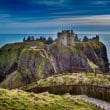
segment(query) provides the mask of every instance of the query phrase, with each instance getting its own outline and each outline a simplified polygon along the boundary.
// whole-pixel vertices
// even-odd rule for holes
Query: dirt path
[[[98,107],[99,107],[103,110],[110,110],[110,103],[105,101],[100,100],[86,96],[87,95],[80,95],[77,97],[79,97],[84,100],[93,104]]]
[[[16,72],[14,72],[11,76],[8,81],[8,89],[11,90],[12,88],[12,84],[13,80],[12,82],[14,75],[15,77]]]

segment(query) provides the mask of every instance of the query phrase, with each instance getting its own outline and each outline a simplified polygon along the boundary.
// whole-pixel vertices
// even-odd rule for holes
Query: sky
[[[110,0],[0,0],[0,34],[24,34],[31,33],[29,34],[42,33],[55,33],[60,30],[63,29],[72,29],[76,31],[76,32],[83,33],[87,32],[90,33],[110,33]]]

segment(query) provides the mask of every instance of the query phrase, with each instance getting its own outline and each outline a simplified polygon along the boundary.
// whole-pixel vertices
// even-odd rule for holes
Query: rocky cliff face
[[[9,88],[8,86],[10,86],[10,88],[15,88],[13,87],[22,86],[25,82],[25,84],[30,83],[41,78],[47,77],[54,74],[63,73],[82,71],[89,70],[89,71],[93,69],[94,65],[97,67],[102,68],[102,67],[106,70],[108,67],[108,62],[106,48],[103,43],[97,42],[91,42],[87,43],[79,43],[74,46],[67,47],[62,45],[54,44],[53,44],[50,46],[48,51],[45,50],[45,45],[41,43],[31,43],[23,44],[25,43],[20,44],[8,45],[0,49],[0,75],[2,83],[1,82],[0,86],[4,87]],[[34,45],[37,48],[29,48]],[[5,79],[6,75],[8,77]]]
[[[75,46],[77,47],[80,46],[78,47],[82,49],[82,50],[86,55],[88,59],[98,66],[101,70],[106,72],[107,71],[109,67],[108,62],[107,52],[106,47],[103,43],[99,42],[86,42],[88,43],[84,43],[80,45]]]

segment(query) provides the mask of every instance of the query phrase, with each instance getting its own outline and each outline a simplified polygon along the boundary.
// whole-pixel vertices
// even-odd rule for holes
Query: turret
[[[62,32],[58,32],[57,34],[58,40],[57,39],[58,43],[58,44],[62,44],[66,46],[74,45],[75,34],[74,34],[73,30],[62,30]]]

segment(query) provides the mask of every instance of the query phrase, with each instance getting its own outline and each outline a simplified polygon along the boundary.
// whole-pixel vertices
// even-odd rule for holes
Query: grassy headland
[[[33,93],[29,93],[19,90],[13,90],[9,91],[11,90],[0,89],[0,110],[101,110],[97,108],[91,104],[84,101],[77,97],[69,95],[70,94],[66,94],[62,96],[50,94],[46,92],[46,93],[35,94]]]
[[[87,77],[86,74],[82,73],[76,74],[72,73],[74,74],[69,74],[69,73],[67,74],[63,74],[63,75],[61,74],[52,76],[45,79],[41,79],[38,81],[28,85],[29,86],[23,88],[27,90],[37,87],[44,87],[49,86],[64,85],[68,85],[83,84],[89,84],[96,85],[105,86],[109,86],[110,84],[110,77],[109,75],[97,74],[97,76],[96,76],[92,73],[87,74]]]

